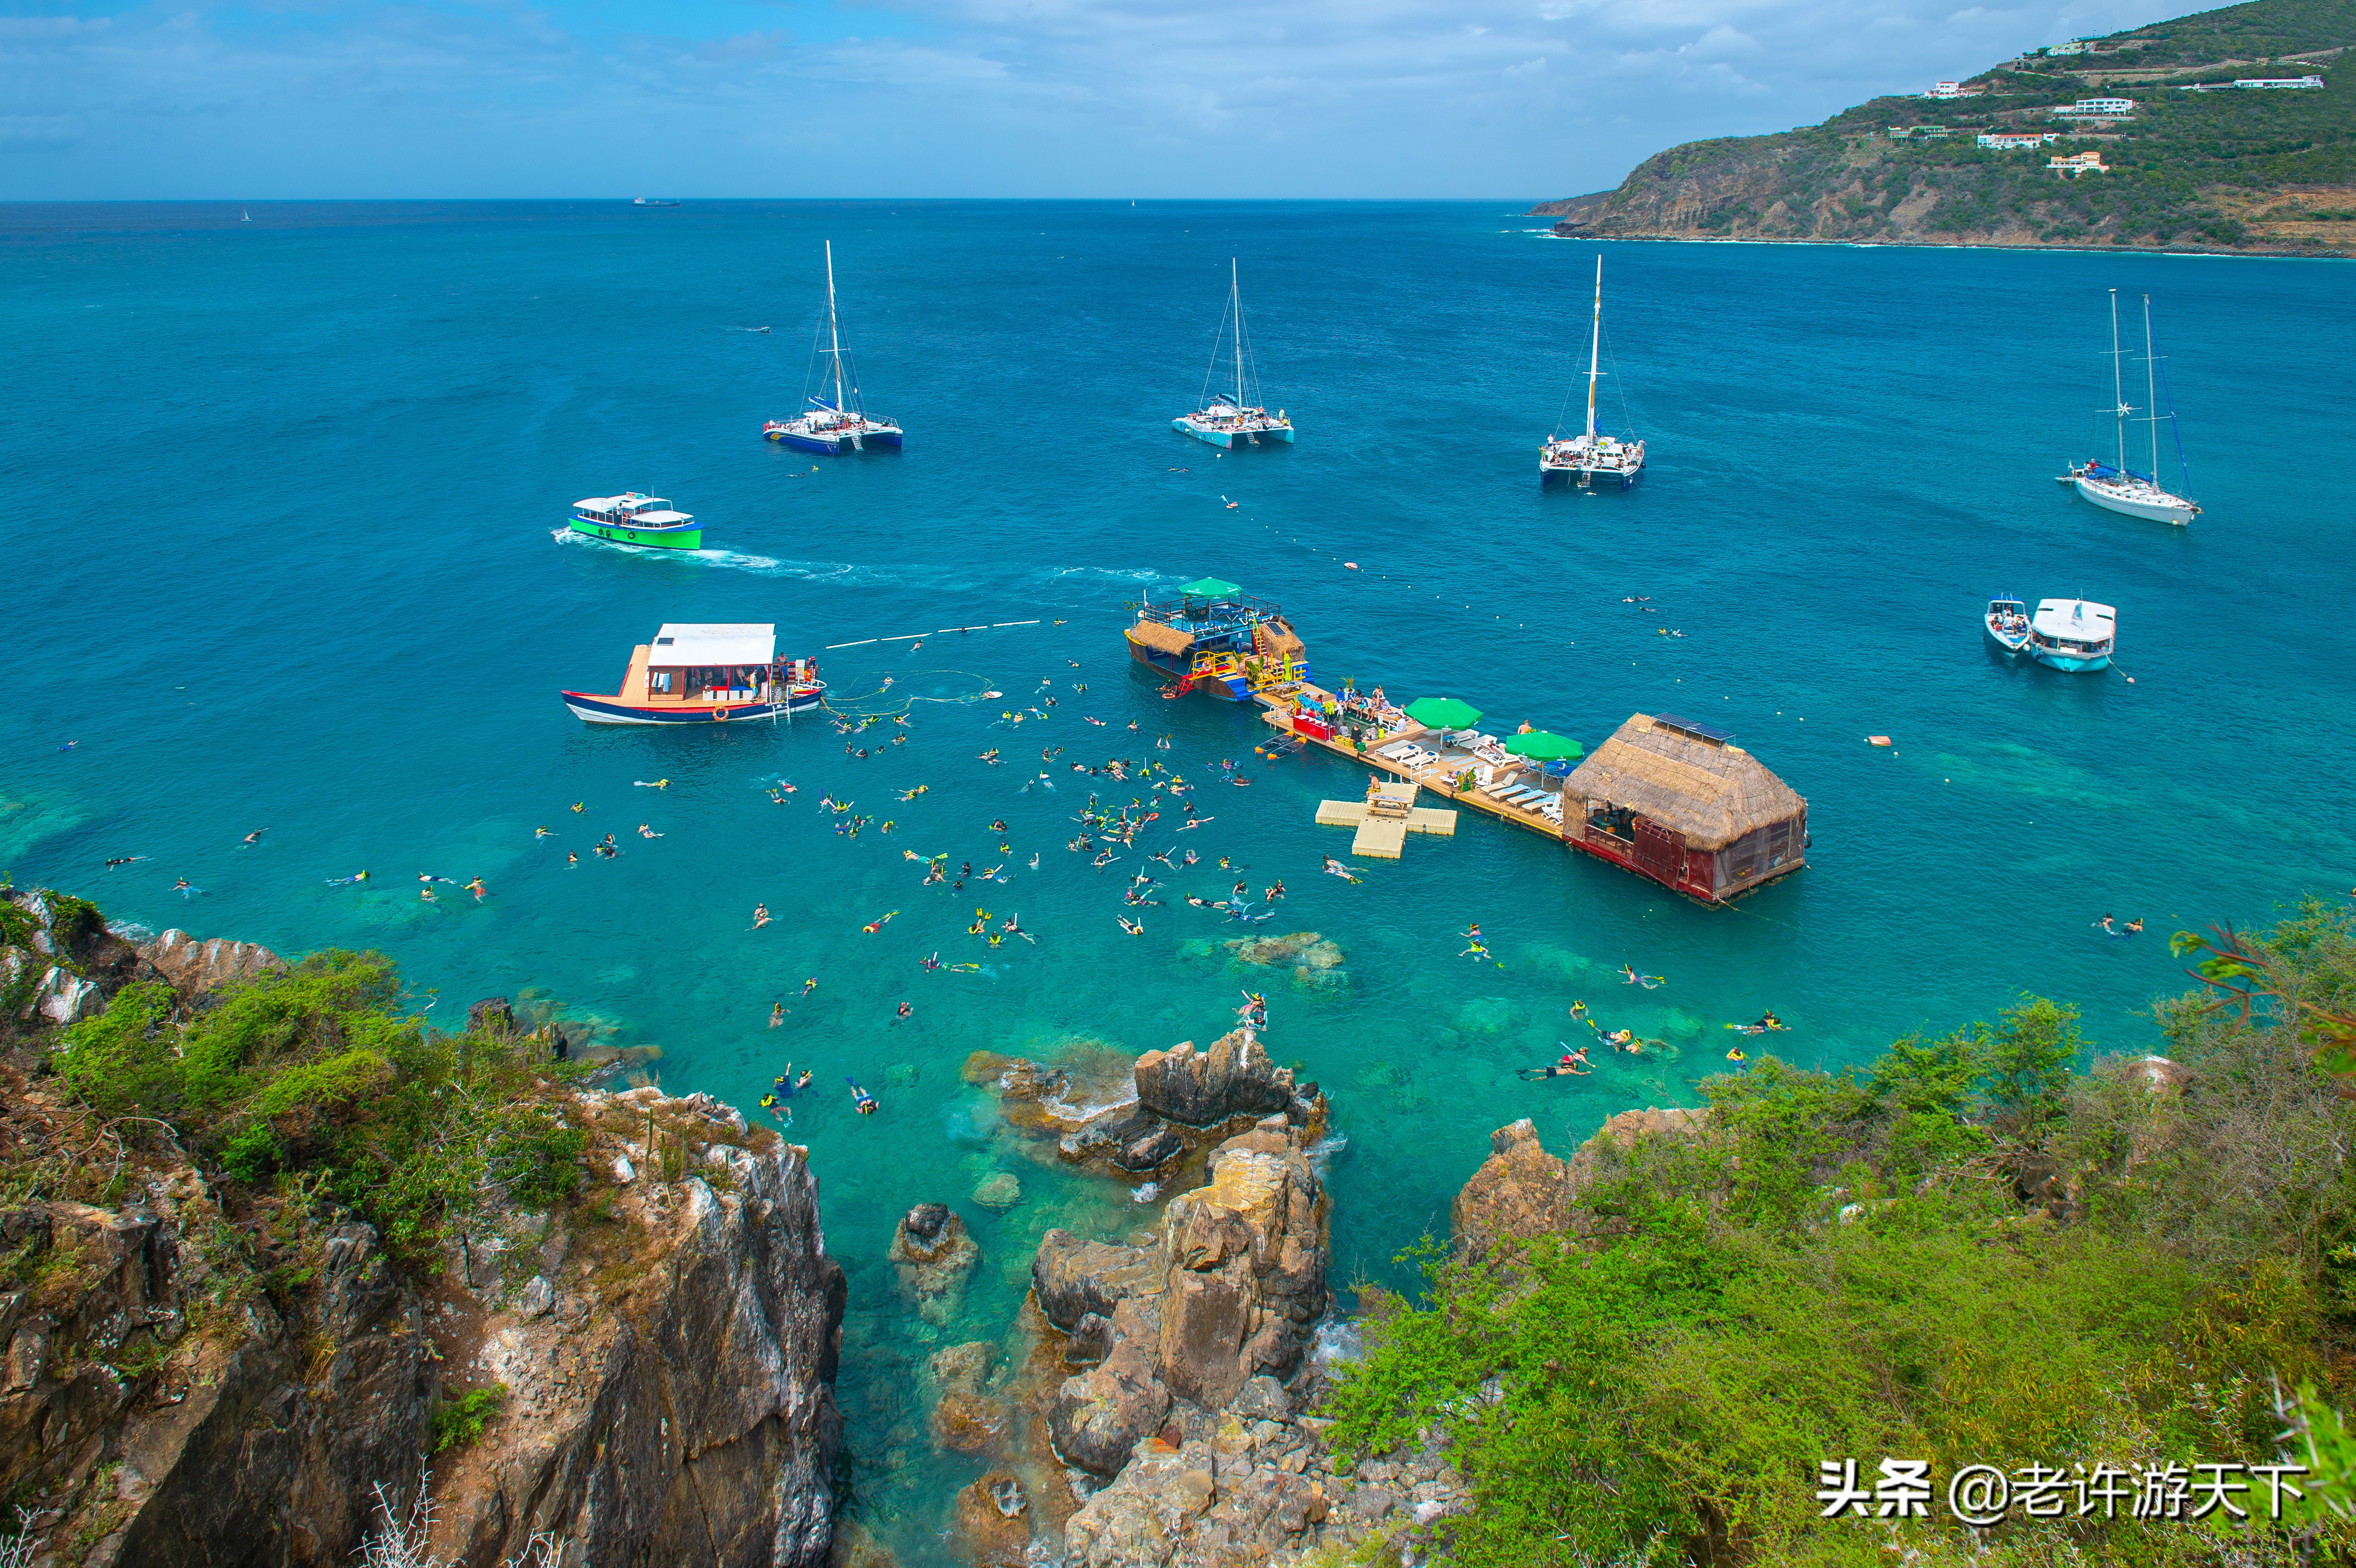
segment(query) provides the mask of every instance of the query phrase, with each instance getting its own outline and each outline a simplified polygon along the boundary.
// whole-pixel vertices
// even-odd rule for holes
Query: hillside
[[[2083,52],[2029,54],[1962,80],[1963,97],[1880,97],[1804,129],[1685,144],[1647,159],[1615,189],[1537,206],[1564,236],[2164,248],[2344,256],[2356,247],[2356,75],[2337,68],[2356,37],[2356,0],[2255,0],[2087,41]],[[2315,76],[2323,89],[2190,91],[2196,83]],[[2048,167],[2053,157],[2096,154],[2104,170],[2069,176]],[[2054,133],[2035,147],[1985,148],[1980,134]],[[2126,112],[2056,114],[2096,98],[2131,100]]]

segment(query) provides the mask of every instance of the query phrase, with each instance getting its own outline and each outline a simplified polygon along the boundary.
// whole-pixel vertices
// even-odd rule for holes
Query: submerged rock
[[[976,1568],[1023,1568],[1031,1544],[1028,1499],[1019,1479],[1011,1471],[996,1468],[959,1491],[953,1510],[959,1553]]]
[[[1005,1403],[989,1397],[984,1391],[992,1349],[986,1341],[973,1341],[936,1352],[927,1366],[940,1390],[931,1418],[931,1430],[936,1444],[946,1451],[972,1456],[991,1454],[1002,1446],[1011,1428],[1011,1414]]]
[[[1001,1171],[992,1174],[978,1185],[972,1194],[973,1201],[980,1207],[998,1211],[1011,1210],[1022,1201],[1023,1193],[1019,1179],[1012,1173]]]
[[[968,1232],[961,1218],[940,1204],[926,1203],[916,1206],[897,1223],[887,1255],[894,1266],[897,1284],[925,1321],[944,1327],[955,1317],[962,1303],[967,1280],[980,1262],[980,1250]]]

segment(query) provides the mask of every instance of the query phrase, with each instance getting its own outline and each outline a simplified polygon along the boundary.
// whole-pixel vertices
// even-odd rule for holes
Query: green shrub
[[[502,1411],[509,1392],[504,1385],[495,1383],[463,1393],[454,1400],[437,1401],[429,1416],[429,1450],[435,1455],[478,1440],[489,1423]]]

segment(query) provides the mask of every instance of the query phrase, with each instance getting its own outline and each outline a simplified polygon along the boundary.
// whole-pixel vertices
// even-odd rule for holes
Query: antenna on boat
[[[1595,411],[1596,386],[1599,368],[1601,317],[1601,283],[1602,268],[1602,255],[1599,253],[1597,260],[1592,335],[1590,348],[1590,373],[1586,423],[1586,434],[1589,446],[1593,447],[1596,436],[1596,418]]]

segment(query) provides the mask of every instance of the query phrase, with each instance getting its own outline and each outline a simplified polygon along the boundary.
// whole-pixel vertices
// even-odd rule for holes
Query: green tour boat
[[[691,516],[673,509],[669,500],[633,492],[612,496],[589,498],[577,502],[570,526],[571,531],[615,543],[637,547],[694,550],[701,548],[701,529]]]

